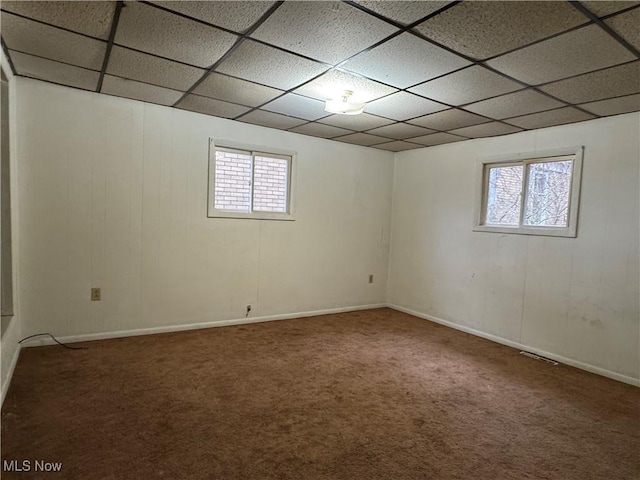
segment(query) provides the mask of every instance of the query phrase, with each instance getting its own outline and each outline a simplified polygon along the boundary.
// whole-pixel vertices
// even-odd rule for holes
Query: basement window
[[[553,236],[576,237],[583,149],[582,147],[552,151],[479,160],[478,175],[479,193],[477,197],[475,231]]]
[[[209,160],[209,184],[208,217],[218,217],[275,220],[293,220],[292,211],[291,178],[293,163],[293,156],[279,153],[270,153],[258,150],[238,148],[217,145],[211,140]]]

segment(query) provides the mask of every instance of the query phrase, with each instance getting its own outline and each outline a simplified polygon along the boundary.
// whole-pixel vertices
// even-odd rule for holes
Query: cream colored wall
[[[245,304],[252,304],[254,318],[389,302],[397,307],[508,343],[528,346],[590,369],[632,380],[640,376],[638,175],[640,115],[632,114],[495,138],[481,139],[396,154],[392,154],[112,97],[83,92],[25,79],[17,79],[19,171],[19,296],[23,336],[47,330],[62,337],[167,327],[244,318]],[[580,223],[577,239],[472,233],[476,158],[565,147],[585,144]],[[209,138],[298,151],[296,222],[206,219],[207,146]],[[103,301],[89,302],[89,289],[94,286],[103,288]],[[369,273],[375,274],[375,284],[366,284]]]
[[[562,357],[595,371],[611,372],[630,379],[640,379],[639,246],[639,216],[640,114],[636,113],[500,137],[474,140],[400,153],[396,157],[388,301],[410,311],[449,322],[456,326]],[[578,145],[585,145],[578,238],[565,238],[472,232],[476,183],[476,158],[514,153],[539,151]]]
[[[17,317],[4,318],[0,326],[1,330],[0,354],[1,388],[1,399],[3,403],[19,353],[18,342],[21,338],[21,326]]]
[[[24,335],[46,331],[62,337],[245,318],[245,306],[252,303],[251,317],[256,317],[385,303],[392,184],[393,154],[143,103],[70,89],[27,79],[18,79],[19,208],[20,228],[19,285]],[[209,138],[297,151],[295,222],[206,218],[208,145]],[[90,287],[102,287],[102,302],[90,302]],[[376,281],[368,285],[368,274],[374,274]]]
[[[11,237],[12,255],[11,260],[12,264],[11,280],[15,288],[17,281],[17,254],[19,247],[17,232],[17,217],[15,213],[17,202],[17,183],[16,124],[16,113],[15,78],[12,73],[3,51],[0,51],[0,63],[8,81],[6,86],[4,80],[2,86],[3,92],[0,106],[2,110],[2,147],[4,156],[9,149],[10,189],[9,193],[12,213],[11,219],[12,239]],[[13,287],[13,316],[6,316],[2,318],[0,326],[0,404],[3,403],[20,350],[18,342],[22,337],[22,327],[17,299],[18,293]],[[3,244],[2,261],[7,261]],[[0,182],[5,189],[7,182]],[[10,148],[6,149],[9,142]],[[7,193],[3,190],[3,196]]]

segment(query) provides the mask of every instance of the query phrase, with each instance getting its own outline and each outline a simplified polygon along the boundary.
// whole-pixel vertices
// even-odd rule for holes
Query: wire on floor
[[[25,341],[32,338],[40,336],[48,336],[52,338],[54,342],[55,342],[59,345],[65,348],[75,350],[88,349],[88,347],[79,346],[73,347],[66,344],[62,343],[55,338],[52,334],[48,333],[38,333],[40,334],[36,334],[28,336],[24,338],[17,343],[21,344]]]

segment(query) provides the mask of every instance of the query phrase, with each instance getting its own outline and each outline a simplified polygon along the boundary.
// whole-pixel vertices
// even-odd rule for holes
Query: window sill
[[[478,225],[473,228],[473,232],[481,232],[507,234],[531,235],[538,236],[564,237],[569,238],[576,238],[577,235],[575,229],[570,227],[562,228],[534,227],[516,227],[498,226]]]
[[[277,213],[256,213],[258,212],[250,213],[215,211],[207,215],[208,218],[227,218],[240,219],[255,220],[290,221],[295,221],[295,217],[291,214]]]

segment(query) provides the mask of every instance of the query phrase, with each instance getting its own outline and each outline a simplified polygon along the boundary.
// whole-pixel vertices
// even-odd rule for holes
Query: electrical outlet
[[[99,288],[91,288],[91,301],[100,301],[101,299],[101,289]]]
[[[370,274],[368,279],[368,283],[371,284],[373,283],[374,279],[374,275],[372,274]]]

